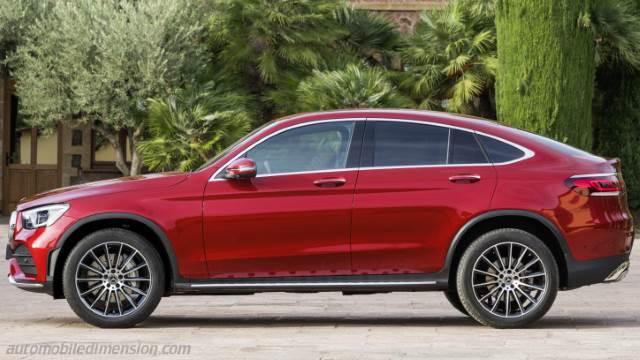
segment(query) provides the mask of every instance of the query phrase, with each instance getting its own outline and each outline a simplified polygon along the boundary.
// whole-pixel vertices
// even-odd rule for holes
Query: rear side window
[[[450,134],[449,157],[448,164],[480,164],[487,163],[485,156],[473,133],[466,131],[452,129]]]
[[[391,166],[434,165],[446,164],[447,156],[448,128],[407,122],[395,122],[373,121],[368,123],[366,130],[367,133],[363,158],[363,165],[376,167]]]
[[[486,152],[489,159],[492,163],[502,163],[518,159],[525,155],[524,151],[521,150],[513,146],[499,140],[486,136],[482,135],[478,135],[477,137]]]

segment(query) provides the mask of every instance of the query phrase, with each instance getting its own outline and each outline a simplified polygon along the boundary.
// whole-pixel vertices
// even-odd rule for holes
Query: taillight
[[[620,192],[624,190],[624,182],[614,173],[608,173],[604,174],[587,174],[575,175],[566,180],[566,184],[574,191],[582,195],[589,196],[616,196],[620,194]]]

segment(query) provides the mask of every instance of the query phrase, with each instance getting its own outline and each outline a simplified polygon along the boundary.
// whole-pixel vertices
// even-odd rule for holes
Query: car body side
[[[115,225],[134,229],[152,241],[161,254],[168,270],[166,294],[171,294],[176,283],[208,279],[211,273],[207,267],[203,222],[203,195],[212,176],[232,159],[263,137],[292,126],[318,121],[344,119],[386,119],[436,123],[453,128],[457,127],[500,138],[530,150],[534,156],[512,163],[490,166],[495,172],[495,185],[486,203],[466,203],[464,209],[453,207],[445,209],[448,222],[445,231],[430,239],[422,239],[429,242],[429,272],[442,275],[442,288],[446,288],[456,267],[456,259],[477,233],[500,227],[518,227],[537,234],[553,251],[561,271],[561,287],[571,288],[601,281],[624,258],[628,258],[633,240],[633,224],[625,201],[608,197],[584,197],[570,190],[565,184],[567,178],[579,174],[617,172],[611,162],[592,155],[568,155],[543,145],[533,135],[494,123],[441,113],[386,110],[365,110],[304,114],[275,121],[250,137],[210,166],[192,173],[173,173],[148,176],[130,177],[55,191],[24,201],[18,206],[18,211],[53,203],[69,203],[70,209],[50,227],[31,230],[23,229],[19,218],[11,245],[25,244],[33,257],[38,274],[33,279],[15,273],[17,280],[44,282],[46,292],[61,298],[60,275],[65,258],[74,244],[90,231]]]

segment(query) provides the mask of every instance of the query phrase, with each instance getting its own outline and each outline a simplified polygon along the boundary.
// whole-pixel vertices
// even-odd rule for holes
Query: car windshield
[[[193,171],[195,172],[199,171],[208,167],[217,161],[235,150],[247,139],[251,137],[260,131],[275,123],[274,121],[270,121],[252,131],[239,139],[231,145],[219,153],[202,165]]]

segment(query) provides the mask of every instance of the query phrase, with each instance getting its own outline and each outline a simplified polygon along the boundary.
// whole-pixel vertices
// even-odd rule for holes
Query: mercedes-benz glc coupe
[[[313,292],[336,291],[346,294],[365,294],[398,291],[442,291],[455,308],[483,324],[500,328],[524,326],[542,317],[553,304],[557,291],[622,279],[627,272],[634,232],[618,160],[602,158],[540,136],[484,120],[442,113],[393,110],[350,110],[296,115],[265,124],[194,172],[134,176],[59,189],[22,200],[11,217],[8,249],[9,281],[19,288],[47,293],[57,299],[65,297],[76,315],[99,327],[130,327],[148,318],[163,296],[198,294],[252,294],[262,292]]]

